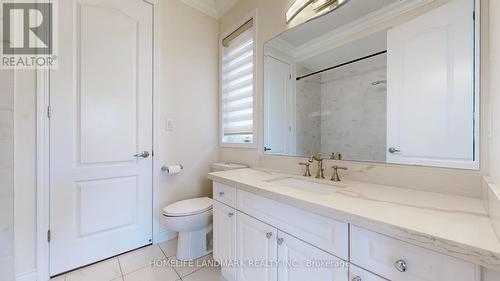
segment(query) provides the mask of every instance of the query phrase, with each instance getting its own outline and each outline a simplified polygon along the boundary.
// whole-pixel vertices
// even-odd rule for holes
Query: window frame
[[[219,146],[225,148],[257,148],[258,140],[257,131],[258,133],[257,124],[257,60],[258,53],[257,52],[257,14],[255,10],[253,12],[244,17],[238,22],[222,33],[218,40],[219,48],[219,76],[218,80],[219,84],[219,102]],[[253,141],[248,143],[224,142],[223,119],[223,110],[222,112],[223,104],[222,96],[223,92],[222,89],[223,85],[222,80],[222,71],[223,65],[222,61],[223,57],[223,47],[222,40],[247,22],[253,19],[252,36],[254,41],[253,50],[253,79],[252,83],[253,87],[252,92],[253,101],[252,116],[253,125],[252,129]]]

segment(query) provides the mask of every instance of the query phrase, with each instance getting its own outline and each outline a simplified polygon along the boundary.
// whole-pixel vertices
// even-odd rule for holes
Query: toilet
[[[213,199],[206,197],[202,197],[179,201],[169,205],[163,209],[163,215],[165,219],[165,226],[170,230],[178,232],[177,259],[183,261],[190,261],[206,255],[212,252],[211,238],[212,228],[212,213]],[[211,166],[213,171],[224,171],[245,168],[248,166],[238,164],[228,163],[215,163]]]

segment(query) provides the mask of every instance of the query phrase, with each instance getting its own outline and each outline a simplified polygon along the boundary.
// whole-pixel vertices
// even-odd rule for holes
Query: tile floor
[[[212,260],[212,256],[208,255],[197,260],[190,264],[182,263],[175,258],[176,252],[177,240],[173,239],[157,245],[153,245],[136,250],[66,274],[50,279],[54,281],[181,281],[226,281],[220,274],[220,268],[208,266]],[[156,260],[159,266],[150,266],[151,260]]]

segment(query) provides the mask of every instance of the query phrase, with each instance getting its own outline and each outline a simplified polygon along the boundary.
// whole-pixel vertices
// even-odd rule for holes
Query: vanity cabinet
[[[277,269],[275,264],[270,264],[277,260],[277,229],[251,217],[240,213],[237,219],[237,254],[238,260],[244,264],[237,269],[237,281],[253,281],[257,280],[268,281],[277,281]]]
[[[245,207],[240,208],[229,199],[231,194],[235,194],[237,190],[219,183],[214,183],[214,197],[216,201],[213,208],[214,226],[214,258],[222,264],[221,274],[229,281],[287,281],[316,280],[348,281],[348,267],[345,261],[302,240],[285,232],[280,228],[291,229],[295,226],[302,225],[295,230],[297,234],[306,237],[311,237],[311,240],[327,248],[336,250],[341,243],[347,248],[348,229],[342,223],[338,225],[336,221],[320,220],[320,216],[302,217],[307,214],[297,213],[299,209],[286,206],[274,206],[272,210],[268,210],[269,204],[278,203],[246,192],[240,191],[242,195],[237,201]],[[286,225],[287,220],[270,224],[272,213],[276,213],[276,218],[289,217],[290,223],[295,220],[292,225]],[[261,208],[258,219],[245,213],[244,210],[252,212],[253,207],[258,208],[259,204]],[[240,262],[240,266],[227,266],[226,262]],[[336,233],[340,233],[343,238],[339,240],[334,239]],[[312,225],[318,229],[307,229]],[[344,255],[342,246],[339,252]]]
[[[477,266],[471,263],[467,262],[400,241],[384,235],[351,225],[351,232],[350,247],[351,251],[350,262],[390,280],[419,281],[479,281],[479,271]]]
[[[349,280],[352,281],[386,281],[386,279],[380,277],[365,270],[361,268],[351,264],[349,268]]]
[[[236,210],[222,203],[215,201],[213,208],[213,243],[214,247],[213,252],[213,256],[216,261],[228,264],[222,264],[221,270],[223,276],[230,280],[236,280],[236,268],[229,263],[236,260],[236,223],[237,215]]]
[[[348,280],[348,263],[317,248],[299,239],[281,231],[278,231],[278,281],[294,281],[317,280],[340,281]]]
[[[223,262],[221,272],[228,281],[304,281],[311,280],[350,281],[481,281],[480,266],[413,245],[354,225],[321,216],[248,192],[214,182],[214,259]],[[238,262],[237,266],[227,266],[228,262]]]

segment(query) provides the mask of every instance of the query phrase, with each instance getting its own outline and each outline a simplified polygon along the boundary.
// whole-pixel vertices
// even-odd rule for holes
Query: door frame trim
[[[37,280],[45,281],[50,279],[49,248],[49,244],[47,240],[47,232],[50,226],[50,157],[50,124],[47,112],[48,106],[50,105],[49,68],[36,69],[36,91],[37,95],[36,102],[36,163],[37,165],[36,172],[36,272]],[[152,130],[153,135],[152,188],[152,223],[153,227],[152,232],[153,243],[158,243],[160,238],[160,221],[161,217],[157,211],[160,205],[158,194],[159,194],[159,178],[161,169],[159,161],[155,161],[155,152],[159,148],[160,139],[158,134],[161,130],[159,119],[160,115],[159,100],[159,41],[156,32],[159,28],[161,14],[157,11],[157,0],[142,0],[143,2],[152,5],[152,18],[153,62],[152,66],[153,100],[152,110],[153,118]]]

